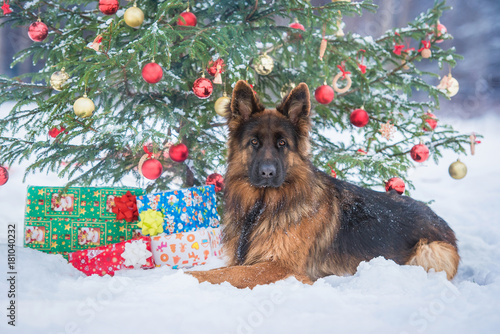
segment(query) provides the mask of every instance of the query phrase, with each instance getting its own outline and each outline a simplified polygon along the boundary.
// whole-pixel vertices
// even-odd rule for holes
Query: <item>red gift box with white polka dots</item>
[[[144,242],[148,251],[151,252],[151,241],[150,237],[142,237],[118,243],[75,252],[69,254],[69,262],[77,269],[89,276],[95,274],[102,276],[107,274],[111,276],[118,270],[127,268],[130,269],[134,267],[124,265],[125,259],[121,256],[125,250],[125,245],[138,240]],[[151,256],[146,260],[146,264],[141,266],[141,268],[151,268],[155,267],[153,256]]]

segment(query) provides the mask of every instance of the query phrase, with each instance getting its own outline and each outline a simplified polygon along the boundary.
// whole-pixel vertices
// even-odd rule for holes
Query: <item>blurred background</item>
[[[444,116],[466,118],[478,117],[487,113],[495,113],[500,116],[500,109],[497,105],[500,101],[500,74],[498,70],[500,63],[500,0],[490,0],[474,1],[468,0],[448,0],[447,4],[454,9],[444,14],[441,21],[455,39],[445,41],[440,45],[444,48],[455,47],[464,58],[452,71],[453,76],[460,82],[460,92],[450,102],[442,98],[441,105],[441,110],[437,116]],[[434,0],[405,1],[395,0],[373,0],[380,7],[376,14],[365,12],[362,17],[344,17],[345,27],[344,31],[350,31],[365,36],[369,35],[377,37],[393,27],[403,27],[420,13],[433,6]],[[34,65],[28,60],[10,69],[11,58],[19,51],[27,47],[32,43],[28,36],[27,29],[13,28],[0,29],[0,74],[11,77],[41,68],[41,64]],[[419,68],[442,75],[447,74],[448,68],[438,69],[438,65],[434,62],[423,61],[418,64]],[[320,5],[330,2],[330,0],[312,0],[313,5]],[[438,79],[428,78],[438,84]],[[415,42],[411,46],[417,46]]]

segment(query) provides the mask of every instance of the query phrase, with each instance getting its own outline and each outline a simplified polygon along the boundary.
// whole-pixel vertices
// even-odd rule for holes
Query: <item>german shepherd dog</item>
[[[242,288],[271,283],[292,276],[305,283],[310,283],[323,276],[354,274],[359,263],[380,256],[393,260],[398,264],[419,265],[428,270],[445,271],[449,280],[456,274],[459,261],[455,236],[451,228],[426,205],[395,192],[383,193],[370,190],[330,177],[313,166],[309,159],[310,151],[309,133],[310,127],[310,97],[307,85],[302,83],[292,90],[277,109],[265,109],[247,82],[239,81],[235,86],[227,115],[229,131],[227,172],[225,178],[225,209],[223,239],[225,253],[229,258],[229,267],[207,271],[189,272],[201,282],[221,283],[226,281],[234,286]]]

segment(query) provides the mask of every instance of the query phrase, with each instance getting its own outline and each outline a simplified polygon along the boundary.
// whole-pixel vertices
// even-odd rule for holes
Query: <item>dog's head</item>
[[[254,187],[268,187],[279,188],[284,182],[300,176],[300,169],[305,167],[309,159],[310,101],[309,89],[305,83],[301,83],[286,96],[280,106],[275,109],[265,109],[260,103],[252,88],[244,81],[238,81],[234,89],[228,114],[229,138],[229,162],[228,173],[239,178],[243,178]]]

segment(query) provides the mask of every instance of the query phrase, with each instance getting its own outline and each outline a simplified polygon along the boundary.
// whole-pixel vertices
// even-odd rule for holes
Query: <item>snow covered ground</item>
[[[500,142],[500,118],[490,115],[480,119],[464,121],[455,119],[441,120],[453,124],[459,131],[483,133],[485,137],[475,156],[460,157],[470,170],[465,179],[458,181],[450,178],[447,171],[450,163],[456,160],[456,154],[448,153],[437,167],[431,162],[418,166],[412,176],[416,189],[411,196],[426,201],[434,199],[432,208],[450,224],[457,234],[462,261],[456,278],[450,283],[443,273],[427,273],[420,267],[400,266],[381,257],[360,265],[356,274],[350,277],[331,276],[319,280],[312,286],[302,284],[292,278],[250,290],[239,290],[226,283],[221,285],[200,284],[193,278],[180,271],[163,268],[119,272],[115,277],[87,277],[65,262],[62,257],[22,248],[22,238],[18,238],[17,259],[17,319],[15,328],[7,325],[6,309],[8,305],[6,273],[7,248],[5,244],[8,223],[15,223],[21,237],[27,185],[56,185],[65,182],[52,175],[32,175],[22,184],[23,166],[12,166],[10,182],[0,188],[0,265],[2,275],[0,281],[0,333],[29,333],[255,333],[498,333],[500,326],[500,220],[496,212],[500,205],[500,187],[498,146]],[[208,269],[223,265],[222,260],[215,260],[207,265],[196,269]]]

